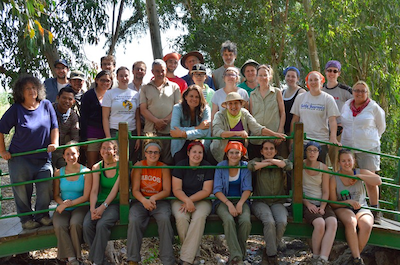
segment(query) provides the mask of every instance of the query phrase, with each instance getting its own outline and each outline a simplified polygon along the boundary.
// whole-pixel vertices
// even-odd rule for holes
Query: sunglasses
[[[331,72],[335,73],[339,73],[339,70],[333,69],[327,69],[326,71],[330,73],[333,73]]]

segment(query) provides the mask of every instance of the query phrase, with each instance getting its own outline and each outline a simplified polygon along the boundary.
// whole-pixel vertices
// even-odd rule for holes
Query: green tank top
[[[119,162],[117,162],[117,167],[115,175],[111,178],[107,178],[104,173],[104,171],[103,170],[100,174],[100,181],[99,186],[100,190],[98,196],[98,201],[103,201],[107,198],[113,187],[119,175],[119,169],[118,171]],[[112,202],[112,204],[119,203],[119,192],[118,192],[115,198]],[[103,161],[101,161],[100,165],[100,169],[103,169]]]

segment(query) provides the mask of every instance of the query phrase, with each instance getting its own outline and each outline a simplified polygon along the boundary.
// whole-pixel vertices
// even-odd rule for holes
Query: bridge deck
[[[51,226],[28,230],[23,230],[18,218],[0,219],[0,257],[8,256],[14,254],[22,253],[30,251],[55,247],[57,243],[53,227]],[[396,249],[400,249],[400,223],[389,219],[383,218],[382,225],[376,225],[375,224],[368,244]],[[285,235],[291,237],[311,237],[312,231],[312,226],[305,223],[294,223],[292,218],[289,218]],[[204,234],[213,235],[223,234],[222,222],[217,215],[210,215],[207,220],[206,226]],[[112,230],[111,239],[126,239],[127,231],[127,224],[117,224]],[[251,234],[257,235],[262,235],[263,227],[261,222],[252,215],[252,229]],[[150,237],[157,236],[157,227],[155,220],[151,220],[146,232],[145,236]],[[344,241],[345,239],[343,226],[340,223],[336,237],[337,240]],[[175,223],[172,217],[171,221],[176,233]]]

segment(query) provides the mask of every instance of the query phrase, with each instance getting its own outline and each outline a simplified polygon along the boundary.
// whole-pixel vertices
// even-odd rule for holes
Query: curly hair
[[[45,88],[41,81],[37,78],[30,75],[24,75],[19,78],[16,82],[13,88],[13,93],[12,91],[13,98],[15,103],[22,103],[25,101],[24,94],[24,90],[25,88],[28,83],[32,84],[36,89],[37,91],[37,96],[36,100],[40,102],[42,100],[46,98],[46,95]]]
[[[199,86],[194,84],[194,85],[189,86],[187,90],[184,91],[181,102],[183,113],[185,119],[190,119],[191,115],[190,112],[190,108],[187,102],[186,98],[188,95],[190,91],[197,91],[199,95],[199,104],[195,109],[195,118],[196,116],[199,121],[203,118],[204,111],[206,107],[207,103],[205,99],[202,91],[200,87]]]

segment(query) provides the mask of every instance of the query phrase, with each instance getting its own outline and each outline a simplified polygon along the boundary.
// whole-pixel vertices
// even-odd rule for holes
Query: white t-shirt
[[[221,105],[224,101],[225,102],[227,94],[225,93],[224,89],[221,89],[217,90],[212,98],[211,102],[219,106],[219,111],[226,109],[221,106]],[[242,89],[243,88],[238,88],[237,94],[238,92],[244,100],[248,102],[249,100],[249,96],[246,90]]]
[[[102,103],[103,107],[111,107],[110,118],[110,128],[118,130],[118,126],[119,122],[128,122],[128,129],[131,131],[136,130],[136,112],[139,107],[139,93],[136,91],[131,89],[127,89],[113,88],[105,93]]]
[[[307,137],[313,138],[324,141],[329,141],[329,132],[328,121],[329,117],[335,117],[340,116],[340,113],[333,97],[325,92],[321,92],[321,94],[317,96],[312,96],[310,92],[306,92],[301,94],[297,96],[291,109],[291,113],[300,117],[300,122],[304,123],[304,131],[307,135]]]

